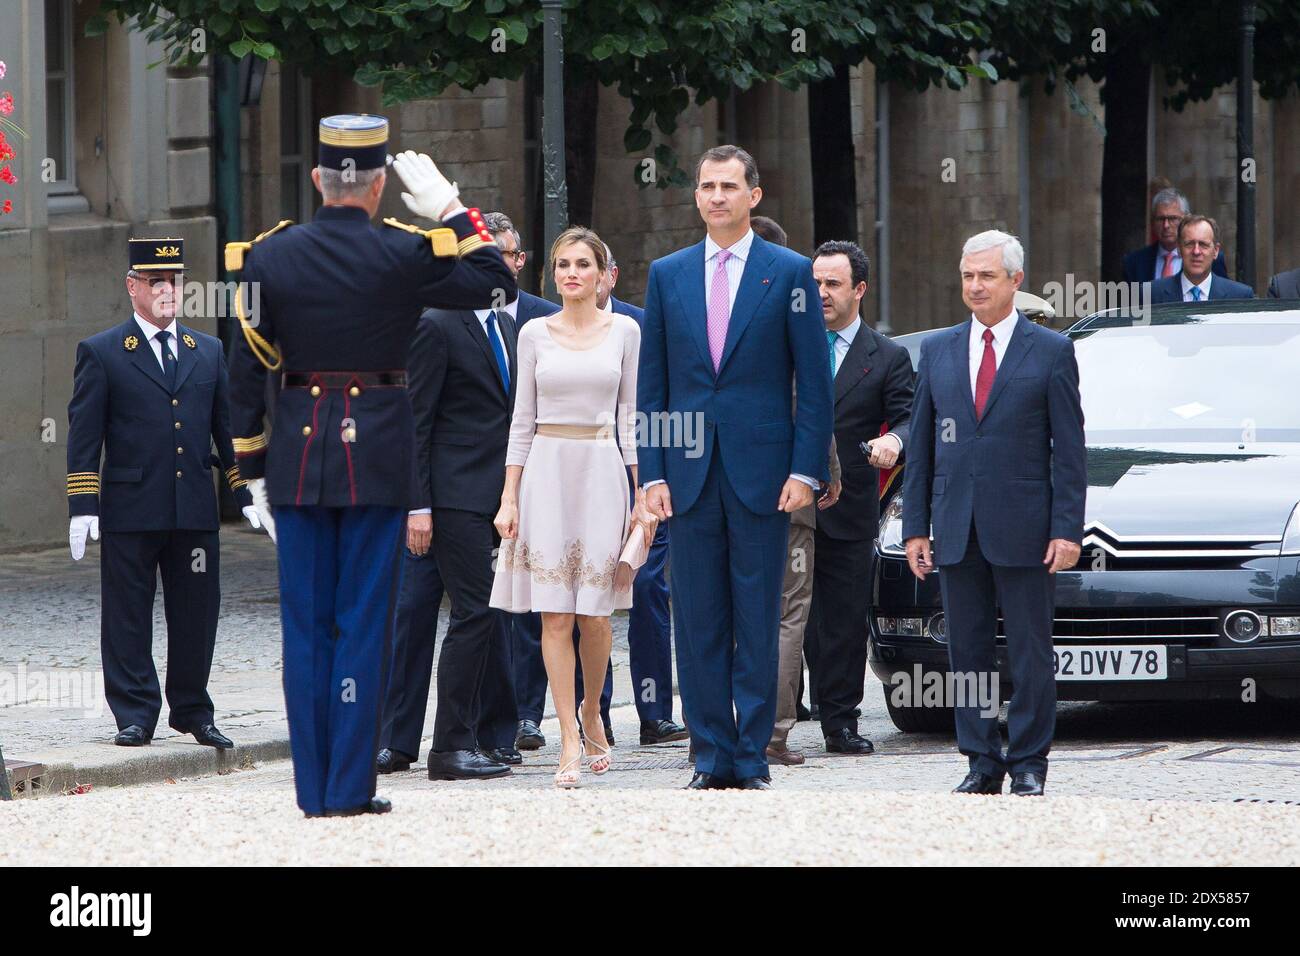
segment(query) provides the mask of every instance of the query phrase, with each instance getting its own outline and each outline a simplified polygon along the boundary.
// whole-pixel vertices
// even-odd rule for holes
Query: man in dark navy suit
[[[445,590],[451,597],[451,619],[439,658],[437,712],[427,774],[433,779],[484,779],[509,774],[509,766],[523,762],[516,745],[518,717],[513,681],[509,615],[489,607],[494,553],[500,542],[492,523],[504,483],[506,450],[514,395],[516,316],[536,308],[524,296],[552,308],[550,303],[522,293],[498,309],[457,310],[429,309],[421,316],[409,355],[410,394],[416,422],[416,482],[414,504],[409,516],[403,580],[397,608],[394,661],[377,767],[381,773],[405,770],[416,759],[428,701],[439,608]],[[514,225],[500,212],[488,212],[482,219],[510,271],[517,276],[525,260]]]
[[[1175,275],[1182,269],[1182,258],[1177,239],[1178,223],[1192,212],[1187,198],[1177,189],[1171,187],[1161,190],[1153,196],[1151,210],[1151,227],[1158,241],[1126,254],[1123,261],[1124,282],[1132,283],[1149,283]],[[1226,263],[1221,249],[1213,260],[1212,269],[1214,274],[1227,278]]]
[[[903,493],[903,535],[912,572],[922,581],[938,565],[952,672],[960,677],[953,686],[979,686],[997,671],[995,647],[999,606],[1005,622],[1006,650],[1013,688],[1008,714],[1009,746],[1003,754],[997,712],[981,713],[981,701],[954,700],[958,748],[968,758],[969,772],[955,793],[1000,794],[1007,771],[1013,775],[1012,794],[1042,795],[1055,723],[1055,683],[1052,639],[1055,573],[1072,567],[1080,556],[1087,480],[1083,422],[1073,344],[1067,337],[1031,322],[1013,306],[1014,293],[1023,280],[1023,250],[1017,238],[991,229],[967,240],[961,260],[963,297],[972,319],[923,341],[910,426]]]
[[[776,703],[779,613],[790,513],[808,505],[829,476],[827,461],[832,434],[832,384],[817,289],[809,259],[754,235],[749,216],[762,195],[756,163],[745,150],[729,145],[706,150],[697,164],[695,198],[707,234],[702,241],[653,262],[649,273],[638,381],[638,411],[650,423],[639,461],[648,510],[673,524],[669,533],[679,686],[696,758],[690,789],[771,789],[766,749],[773,733]],[[686,425],[702,427],[703,442],[686,441]]]
[[[311,223],[274,230],[254,241],[227,246],[227,267],[243,269],[239,311],[244,336],[236,344],[232,368],[232,406],[236,452],[248,478],[264,478],[277,525],[284,650],[284,682],[298,806],[310,817],[387,812],[390,802],[375,796],[376,765],[404,531],[414,485],[415,434],[406,373],[408,353],[419,316],[426,307],[480,308],[514,298],[515,283],[476,210],[463,207],[456,189],[426,156],[403,151],[392,164],[408,190],[401,197],[414,214],[443,224],[429,231],[390,219],[380,229],[371,225],[386,183],[387,120],[376,116],[338,116],[321,120],[319,161],[311,176],[325,201]],[[263,430],[266,372],[280,375],[272,438]]]
[[[126,285],[134,315],[124,323],[78,344],[73,394],[69,405],[68,490],[73,560],[83,558],[87,536],[101,540],[101,649],[108,702],[118,727],[115,744],[141,747],[153,738],[162,702],[152,655],[152,626],[156,579],[161,572],[168,633],[167,701],[169,726],[207,745],[227,750],[234,745],[214,725],[214,706],[206,689],[214,650],[220,598],[219,511],[210,468],[220,466],[246,517],[255,528],[260,526],[248,489],[236,466],[227,401],[228,375],[221,344],[216,338],[176,323],[184,265],[183,239],[130,239]]]
[[[1254,291],[1250,286],[1212,273],[1211,265],[1221,253],[1217,223],[1210,217],[1191,215],[1184,218],[1178,226],[1177,239],[1182,258],[1181,272],[1151,283],[1149,299],[1150,303],[1183,302],[1239,298],[1254,298]]]

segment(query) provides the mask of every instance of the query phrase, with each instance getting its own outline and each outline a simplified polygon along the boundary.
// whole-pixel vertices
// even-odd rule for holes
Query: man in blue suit
[[[1211,267],[1221,252],[1217,223],[1209,217],[1198,215],[1188,215],[1178,225],[1177,240],[1182,259],[1181,272],[1151,283],[1149,301],[1153,303],[1170,302],[1189,302],[1219,299],[1254,298],[1254,291],[1250,286],[1213,273]]]
[[[811,503],[821,483],[829,481],[827,464],[832,428],[832,387],[818,292],[809,259],[754,235],[749,213],[762,197],[756,163],[746,151],[730,144],[707,150],[697,163],[695,200],[708,232],[704,241],[653,262],[649,273],[638,383],[638,409],[648,424],[640,459],[647,507],[662,520],[674,519],[669,541],[680,691],[697,761],[689,789],[770,789],[766,749],[775,721],[779,613],[790,513]]]
[[[1178,224],[1192,212],[1187,197],[1174,187],[1159,190],[1153,197],[1151,207],[1151,227],[1158,241],[1125,254],[1123,262],[1124,281],[1130,283],[1148,283],[1177,274],[1182,267],[1182,258],[1177,239]],[[1227,279],[1226,263],[1222,251],[1213,259],[1212,272]]]
[[[923,341],[911,421],[903,493],[903,533],[912,572],[922,581],[938,564],[955,687],[978,686],[997,671],[995,647],[999,606],[1005,622],[1006,648],[1013,690],[1008,713],[1009,747],[1003,754],[996,713],[984,713],[979,702],[967,699],[945,702],[954,706],[959,750],[969,759],[969,772],[955,793],[1000,794],[1006,772],[1013,773],[1012,794],[1042,795],[1056,716],[1053,653],[1054,573],[1072,567],[1080,556],[1087,480],[1084,431],[1073,343],[1065,336],[1031,322],[1013,306],[1014,293],[1023,280],[1023,250],[1017,238],[992,229],[966,241],[961,262],[963,297],[973,318]]]

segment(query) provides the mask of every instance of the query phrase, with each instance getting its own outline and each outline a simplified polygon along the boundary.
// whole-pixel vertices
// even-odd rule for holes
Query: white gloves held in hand
[[[71,553],[74,560],[78,561],[84,556],[87,536],[95,540],[99,540],[99,521],[98,516],[92,515],[74,516],[70,519],[69,538]]]
[[[412,150],[400,152],[393,160],[393,168],[407,189],[400,195],[410,211],[415,215],[438,221],[465,208],[460,203],[457,185],[447,180],[427,154],[418,154]]]

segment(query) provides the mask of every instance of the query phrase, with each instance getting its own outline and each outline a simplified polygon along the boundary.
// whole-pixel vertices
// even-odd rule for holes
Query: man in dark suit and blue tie
[[[982,679],[997,672],[995,648],[999,607],[1005,622],[1006,649],[1013,690],[1008,712],[1009,746],[1003,753],[996,712],[986,715],[975,700],[946,701],[955,708],[958,749],[968,758],[969,772],[955,793],[1000,794],[1007,771],[1013,775],[1012,794],[1042,795],[1056,716],[1053,658],[1054,573],[1072,567],[1080,556],[1087,482],[1085,439],[1073,344],[1067,337],[1031,322],[1012,305],[1015,292],[1023,280],[1023,250],[1017,238],[991,229],[966,241],[961,262],[963,297],[972,319],[923,341],[910,427],[903,495],[903,533],[912,572],[922,581],[938,565],[952,673]]]
[[[1178,225],[1177,239],[1182,258],[1181,272],[1151,283],[1149,300],[1152,304],[1166,302],[1187,302],[1239,298],[1254,298],[1254,291],[1250,286],[1213,273],[1211,267],[1221,252],[1217,223],[1211,218],[1198,215],[1188,215]]]
[[[770,789],[766,748],[773,732],[776,704],[779,613],[790,513],[810,504],[821,483],[829,479],[827,463],[832,431],[832,386],[818,290],[809,259],[754,235],[749,213],[762,197],[756,163],[746,151],[731,145],[706,150],[697,165],[695,199],[708,233],[703,241],[652,263],[649,275],[638,381],[638,410],[649,424],[640,461],[648,508],[662,520],[672,519],[669,542],[680,691],[697,761],[690,789]]]

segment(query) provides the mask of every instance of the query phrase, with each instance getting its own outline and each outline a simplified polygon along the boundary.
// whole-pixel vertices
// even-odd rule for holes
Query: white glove
[[[439,221],[449,215],[462,209],[456,184],[448,181],[427,154],[418,154],[410,149],[397,155],[392,165],[408,191],[400,195],[410,211],[418,216]]]
[[[254,479],[248,481],[248,487],[253,500],[253,505],[247,508],[242,509],[244,515],[249,521],[252,528],[264,527],[272,541],[276,541],[275,525],[268,501],[264,479]]]
[[[69,538],[71,552],[73,559],[79,561],[84,555],[88,533],[93,540],[99,540],[99,524],[98,517],[93,515],[84,516],[73,516],[70,520]]]

